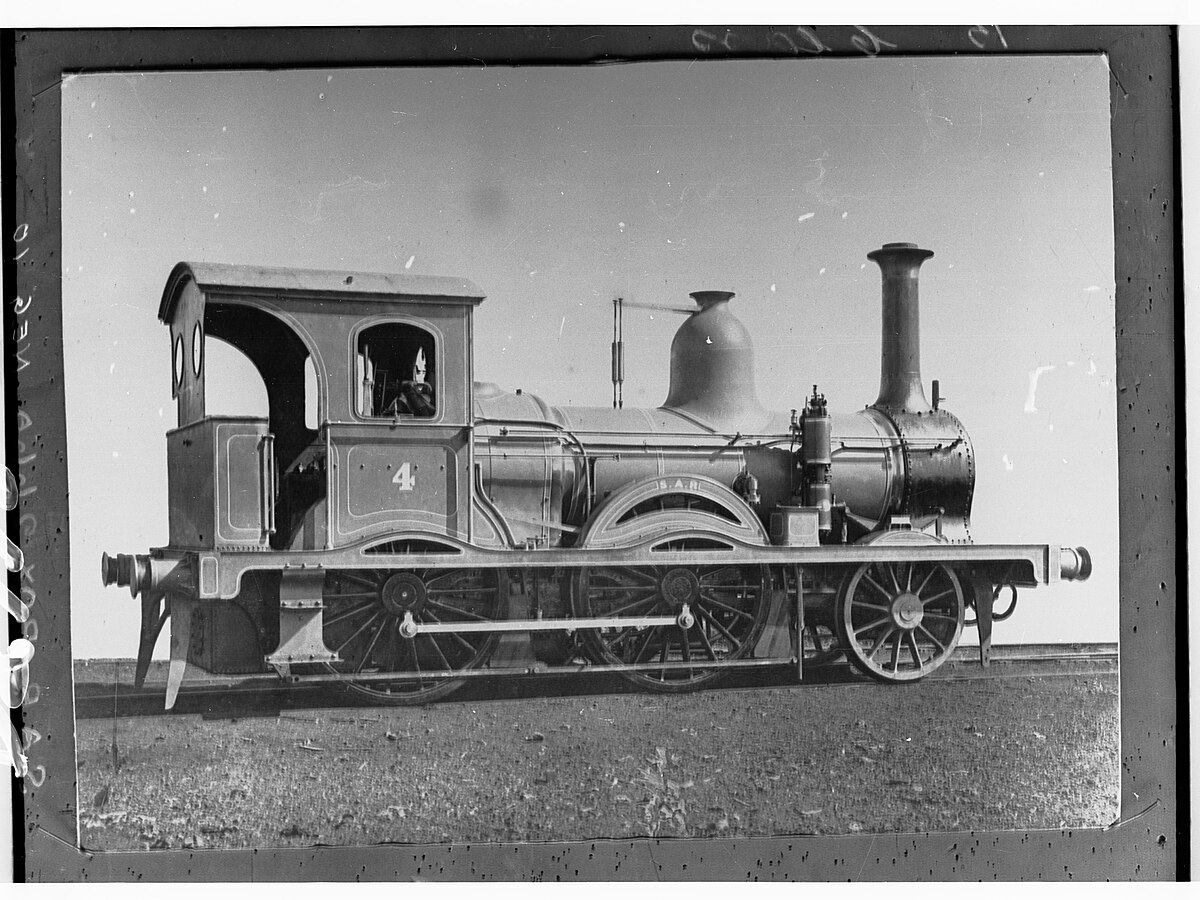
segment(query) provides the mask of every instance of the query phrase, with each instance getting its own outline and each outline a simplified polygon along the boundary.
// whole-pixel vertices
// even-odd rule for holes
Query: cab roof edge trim
[[[431,298],[480,302],[486,295],[473,282],[464,278],[393,273],[353,272],[342,270],[320,270],[284,267],[252,266],[183,261],[176,264],[166,282],[157,317],[164,323],[170,323],[175,301],[183,285],[191,279],[203,293],[251,293],[278,292],[310,295],[317,294],[339,295],[349,298],[382,302],[396,302],[406,298]]]

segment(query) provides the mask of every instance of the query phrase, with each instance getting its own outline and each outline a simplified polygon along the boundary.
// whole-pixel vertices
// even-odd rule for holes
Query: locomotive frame
[[[671,395],[659,410],[554,410],[537,398],[473,381],[473,313],[484,294],[464,279],[179,263],[169,277],[158,313],[170,330],[179,426],[168,434],[170,542],[146,555],[103,555],[101,578],[142,598],[137,684],[143,683],[159,632],[172,622],[166,705],[172,707],[189,662],[217,674],[275,673],[289,683],[338,681],[377,704],[422,703],[445,695],[470,677],[613,671],[645,689],[669,691],[700,689],[734,668],[822,663],[842,652],[862,673],[884,682],[912,682],[949,660],[965,625],[978,626],[980,663],[988,665],[993,621],[1011,615],[1019,588],[1089,577],[1092,559],[1084,548],[970,543],[969,518],[975,466],[966,430],[921,384],[917,277],[931,251],[898,242],[869,253],[883,274],[881,388],[875,404],[835,425],[815,385],[801,416],[766,413],[756,401],[750,339],[727,308],[731,292],[700,292],[672,347]],[[265,378],[270,418],[206,415],[204,337],[221,337],[245,353]]]

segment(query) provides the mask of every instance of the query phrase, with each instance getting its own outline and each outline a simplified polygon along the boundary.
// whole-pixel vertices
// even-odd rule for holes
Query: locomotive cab
[[[178,427],[168,434],[170,550],[316,550],[336,548],[405,529],[468,540],[470,500],[469,419],[471,385],[469,342],[471,312],[483,294],[461,279],[368,275],[180,263],[168,281],[158,316],[170,328],[173,359],[173,391],[178,401]],[[204,369],[204,337],[221,338],[245,354],[263,379],[269,406],[268,418],[207,415],[205,407],[205,379],[222,375]]]

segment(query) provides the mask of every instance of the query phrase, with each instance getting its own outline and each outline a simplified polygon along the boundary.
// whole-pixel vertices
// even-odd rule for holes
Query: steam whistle
[[[803,505],[818,509],[818,526],[822,535],[828,535],[832,529],[832,495],[831,420],[824,395],[818,393],[814,384],[812,396],[808,400],[800,418],[803,498]]]

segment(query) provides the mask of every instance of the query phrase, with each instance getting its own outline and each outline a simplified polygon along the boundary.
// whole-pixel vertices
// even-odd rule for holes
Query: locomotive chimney
[[[882,327],[881,382],[879,395],[873,406],[918,412],[932,411],[924,392],[920,373],[918,275],[921,264],[935,254],[912,243],[888,243],[866,255],[882,269]]]

